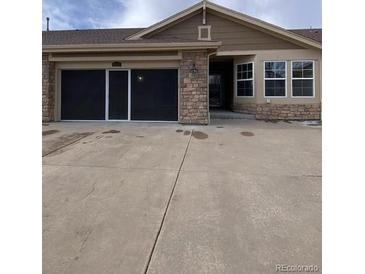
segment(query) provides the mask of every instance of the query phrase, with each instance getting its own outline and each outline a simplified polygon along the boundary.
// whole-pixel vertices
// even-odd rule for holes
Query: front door
[[[215,60],[210,62],[209,67],[209,102],[211,108],[229,110],[231,109],[233,101],[233,62],[232,58],[227,60]]]
[[[213,74],[209,76],[209,97],[210,107],[222,108],[223,104],[223,89],[224,91],[223,83],[223,79],[222,75],[218,74]]]

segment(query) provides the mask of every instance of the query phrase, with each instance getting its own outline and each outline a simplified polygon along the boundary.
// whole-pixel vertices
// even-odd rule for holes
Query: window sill
[[[291,96],[291,98],[296,99],[314,99],[317,97],[313,96]]]
[[[264,96],[265,99],[286,99],[289,97],[287,96]]]

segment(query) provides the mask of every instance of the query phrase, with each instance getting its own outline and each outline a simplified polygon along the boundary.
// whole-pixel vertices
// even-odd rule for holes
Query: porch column
[[[55,63],[49,61],[49,54],[42,54],[42,121],[46,122],[55,121]]]
[[[182,59],[180,65],[180,105],[179,122],[183,124],[200,124],[205,125],[209,123],[208,86],[208,51],[197,51],[193,52],[182,52]]]

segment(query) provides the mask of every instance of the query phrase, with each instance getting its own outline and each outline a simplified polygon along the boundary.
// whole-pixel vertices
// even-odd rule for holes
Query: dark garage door
[[[134,120],[159,121],[178,121],[178,71],[175,69],[157,69],[155,70],[132,70],[132,77],[131,119]]]
[[[105,70],[63,70],[61,77],[61,120],[105,120]]]

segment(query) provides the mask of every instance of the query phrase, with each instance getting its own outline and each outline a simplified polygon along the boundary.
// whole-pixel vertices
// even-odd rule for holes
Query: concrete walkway
[[[276,264],[321,265],[321,129],[285,123],[269,123],[254,121],[217,121],[207,127],[183,126],[175,124],[113,123],[53,123],[43,127],[43,273],[270,273],[276,273]]]

